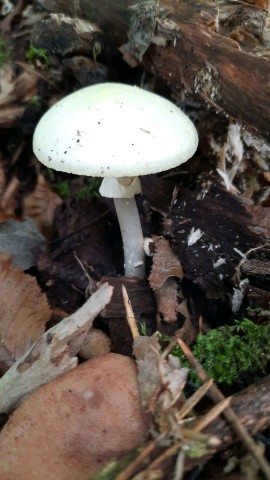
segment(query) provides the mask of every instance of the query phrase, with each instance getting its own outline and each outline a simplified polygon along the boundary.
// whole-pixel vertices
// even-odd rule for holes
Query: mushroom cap
[[[176,105],[160,96],[149,92],[137,87],[118,83],[103,83],[81,89],[63,98],[47,111],[40,120],[34,132],[33,145],[34,152],[38,159],[45,165],[56,170],[83,175],[109,177],[135,176],[159,172],[175,167],[189,159],[195,153],[198,143],[198,137],[196,129],[192,122]]]

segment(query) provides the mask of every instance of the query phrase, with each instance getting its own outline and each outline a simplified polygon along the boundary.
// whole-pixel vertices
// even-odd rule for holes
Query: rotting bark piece
[[[208,298],[223,298],[224,292],[232,289],[235,271],[242,257],[249,249],[257,247],[264,243],[264,239],[253,231],[254,227],[252,220],[243,203],[239,198],[226,191],[209,176],[209,182],[207,191],[203,191],[200,184],[192,191],[182,187],[178,187],[178,196],[173,205],[168,205],[166,210],[171,212],[164,220],[164,234],[169,235],[173,252],[181,262],[185,277],[200,285],[206,293]],[[143,186],[145,195],[149,202],[155,204],[157,195],[162,195],[162,180],[159,179],[159,194],[155,193],[151,185],[154,181],[153,177],[144,179]]]
[[[83,269],[76,258],[77,257],[87,272],[93,279],[93,283],[102,275],[115,276],[123,261],[121,253],[116,247],[120,237],[116,223],[109,209],[104,207],[101,201],[92,201],[68,199],[57,209],[54,222],[55,232],[55,239],[51,246],[55,248],[51,252],[46,252],[39,257],[38,265],[39,271],[45,274],[50,278],[64,285],[70,285],[74,288],[83,292],[88,288],[88,279]]]
[[[137,3],[137,9],[131,12],[130,8],[135,2],[131,0],[115,0],[109,3],[104,0],[91,0],[76,2],[76,14],[95,22],[104,30],[117,49],[127,42],[128,32],[133,32],[134,53],[139,49],[138,44],[146,36],[147,16],[141,14],[152,6],[155,11],[153,36],[149,41],[150,46],[143,56],[143,65],[149,71],[165,80],[171,86],[178,90],[185,88],[191,93],[199,94],[200,98],[207,103],[214,106],[217,110],[263,135],[266,140],[270,142],[268,96],[268,80],[270,73],[270,65],[267,53],[269,32],[268,13],[258,7],[264,7],[263,1],[256,5],[239,2],[235,5],[225,2],[205,0],[191,0],[187,2],[176,2],[172,0],[151,1],[145,0]],[[63,0],[56,0],[50,4],[57,12],[67,9]],[[230,24],[230,13],[234,9],[238,23]],[[245,49],[240,47],[242,38],[245,38]],[[44,6],[45,0],[39,0]],[[87,7],[91,2],[91,8]]]
[[[151,289],[145,281],[134,278],[119,277],[113,278],[107,277],[103,277],[99,285],[102,283],[107,282],[114,287],[114,290],[112,300],[104,309],[101,313],[101,316],[105,318],[119,318],[127,316],[123,301],[122,292],[122,284],[126,287],[128,294],[136,319],[138,320],[141,314],[153,314],[155,310],[155,303]]]
[[[45,48],[45,49],[61,56],[65,56],[77,54],[81,54],[87,51],[95,57],[95,53],[102,51],[104,48],[104,44],[103,35],[98,27],[92,23],[82,19],[70,17],[63,14],[52,14],[49,18],[37,23],[34,27],[32,34],[32,41],[36,48]]]
[[[262,431],[269,427],[269,421],[270,417],[269,413],[270,409],[269,405],[270,391],[270,376],[266,376],[245,389],[234,395],[232,397],[231,407],[244,425],[253,436],[258,431]],[[212,434],[215,430],[215,435],[223,439],[223,446],[229,445],[233,440],[234,436],[229,425],[225,419],[220,419],[218,424],[213,424],[206,428],[206,432]]]

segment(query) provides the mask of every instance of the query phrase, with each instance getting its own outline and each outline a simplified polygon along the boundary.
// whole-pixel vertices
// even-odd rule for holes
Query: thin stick
[[[223,412],[223,414],[230,424],[232,428],[236,433],[246,447],[248,451],[252,454],[257,461],[262,471],[268,480],[270,480],[270,468],[269,464],[264,456],[259,452],[256,444],[252,437],[249,434],[231,407],[227,406]],[[203,383],[207,381],[208,377],[205,371],[202,366],[182,339],[178,339],[177,341],[181,349],[185,355],[191,365],[196,371]],[[209,394],[212,399],[214,403],[218,403],[226,399],[222,393],[214,383],[209,389]]]
[[[124,304],[126,311],[126,318],[130,328],[132,335],[133,340],[134,340],[141,335],[140,334],[137,326],[135,317],[131,304],[126,288],[122,283],[122,292]]]
[[[219,415],[224,412],[224,411],[229,405],[231,401],[231,397],[227,397],[229,398],[226,398],[222,401],[218,403],[211,409],[202,417],[196,423],[193,428],[195,432],[200,432],[215,420],[216,420]]]
[[[195,391],[192,396],[188,398],[177,414],[177,420],[181,420],[186,417],[199,402],[205,395],[213,383],[213,379],[210,379],[202,385],[199,389]]]
[[[147,445],[139,455],[114,479],[117,480],[128,480],[133,473],[139,468],[142,463],[156,447],[157,443],[165,436],[162,434],[156,439]]]
[[[42,385],[50,381],[75,367],[78,362],[77,354],[86,335],[91,328],[94,320],[99,313],[111,300],[113,289],[108,283],[104,283],[78,310],[45,332],[30,348],[24,355],[19,358],[0,380],[0,413],[8,412],[20,403],[23,398]]]

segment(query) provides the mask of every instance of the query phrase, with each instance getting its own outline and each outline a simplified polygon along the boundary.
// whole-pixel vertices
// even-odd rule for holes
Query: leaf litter
[[[26,242],[34,258],[26,264],[22,262],[17,264],[22,269],[38,264],[34,271],[53,301],[53,286],[61,285],[61,298],[56,298],[56,305],[70,296],[70,290],[64,288],[65,284],[79,294],[71,309],[75,310],[84,297],[91,279],[91,294],[99,281],[106,282],[113,276],[115,292],[113,299],[102,311],[99,320],[104,330],[110,330],[110,323],[123,330],[124,305],[120,302],[121,270],[121,258],[113,255],[112,242],[119,242],[113,232],[114,218],[110,214],[104,228],[102,220],[97,227],[92,225],[89,230],[81,230],[88,222],[86,218],[87,207],[79,202],[64,202],[53,192],[36,167],[32,179],[30,173],[25,186],[22,170],[32,169],[32,160],[20,163],[20,157],[25,157],[25,149],[18,135],[18,142],[10,155],[7,149],[4,160],[8,174],[8,184],[2,169],[0,190],[1,206],[1,222],[5,229],[11,223],[13,230],[8,235],[17,235],[17,252],[19,249],[26,217],[31,217],[47,240],[51,240],[53,234],[59,243],[47,243],[48,250],[41,255],[36,249],[36,245],[30,244],[32,223]],[[215,186],[204,190],[201,185],[193,192],[182,189],[172,197],[172,185],[165,192],[164,182],[156,178],[162,188],[157,188],[157,182],[153,189],[143,188],[152,209],[162,214],[164,221],[158,227],[160,237],[155,240],[156,249],[149,281],[156,300],[157,322],[162,329],[164,322],[172,324],[177,335],[191,343],[203,322],[200,302],[196,306],[199,320],[194,322],[194,313],[190,306],[189,298],[185,298],[185,282],[187,278],[206,292],[206,296],[219,298],[230,282],[226,280],[226,269],[238,264],[237,252],[225,248],[218,235],[219,228],[225,231],[229,245],[230,233],[225,226],[231,223],[230,211],[239,215],[233,229],[248,248],[257,242],[257,238],[247,235],[247,227],[239,228],[240,224],[245,224],[246,215],[238,209],[240,203]],[[152,436],[149,444],[138,453],[137,464],[155,450],[156,456],[137,478],[158,478],[158,474],[162,475],[162,463],[174,453],[177,457],[174,478],[182,478],[184,458],[191,454],[203,455],[211,450],[211,437],[199,434],[193,427],[194,413],[197,403],[210,388],[208,383],[202,395],[192,399],[190,409],[184,397],[184,390],[187,380],[187,369],[181,367],[178,360],[171,357],[169,349],[164,354],[155,334],[149,337],[138,337],[134,344],[139,370],[139,376],[143,402],[150,418]],[[0,127],[9,128],[19,127],[27,131],[27,122],[20,120],[26,109],[27,102],[43,89],[46,98],[46,85],[50,84],[50,99],[59,97],[56,82],[52,83],[45,68],[38,71],[24,63],[25,59],[18,64],[17,72],[9,62],[1,72],[2,78]],[[147,285],[130,284],[126,283],[138,324],[153,316],[155,309],[152,292]],[[64,58],[58,63],[57,55],[53,55],[55,76],[61,77],[61,65],[66,65],[65,71],[74,76],[80,87],[89,82],[89,63],[83,63],[83,57]],[[228,158],[228,144],[225,150],[227,163],[222,170],[224,181],[236,181],[235,193],[239,192],[238,176],[244,164],[241,159],[242,153],[232,148],[232,158]],[[13,328],[19,324],[20,312],[18,308],[18,318],[3,323],[5,331],[10,327],[11,349],[11,361],[19,360],[18,351],[23,355],[29,346],[29,337],[23,337],[25,346],[17,345]],[[22,275],[20,282],[24,283],[25,277],[35,279],[13,267],[9,259],[8,267],[2,266],[0,289],[5,284],[8,270],[12,278]],[[227,140],[234,139],[234,146],[242,146],[239,129],[230,127]],[[93,202],[89,222],[99,217],[100,202]],[[8,30],[12,28],[13,15],[16,9],[5,19],[3,26]],[[215,222],[218,213],[224,213],[224,205],[233,205],[229,209],[225,208],[225,220],[219,218],[218,228]],[[204,205],[198,203],[205,198],[211,220],[206,220]],[[196,241],[189,242],[191,249],[186,248],[191,231],[196,234]],[[214,421],[217,417],[217,411],[213,411],[204,421]],[[7,237],[3,250],[9,252],[11,237]],[[10,287],[1,292],[1,298],[10,297]],[[24,2],[18,2],[18,15],[22,14]],[[26,362],[35,364],[35,357],[26,357]],[[107,69],[102,69],[102,79],[106,81]],[[209,247],[221,244],[220,252]],[[37,119],[35,108],[30,107],[31,114]],[[22,309],[22,324],[28,325]],[[255,210],[251,208],[251,214],[255,213],[253,224],[257,224]],[[220,264],[220,257],[231,260]],[[262,222],[265,234],[269,225]],[[12,167],[12,175],[7,167],[7,161]],[[218,414],[227,406],[220,405]],[[45,15],[43,11],[38,19],[43,20]],[[30,135],[33,127],[33,119],[30,122]],[[140,306],[139,293],[144,296]],[[184,317],[184,323],[179,322],[179,316]],[[117,311],[121,318],[117,325]],[[12,295],[14,309],[17,304]],[[270,181],[265,171],[265,181]],[[21,362],[21,372],[26,365]],[[212,272],[213,264],[218,271]],[[77,352],[78,346],[74,346],[73,351]],[[123,473],[121,478],[130,478]],[[68,240],[62,238],[71,234]],[[225,204],[217,202],[221,198]],[[213,180],[207,180],[207,186]],[[191,221],[196,216],[197,222]]]

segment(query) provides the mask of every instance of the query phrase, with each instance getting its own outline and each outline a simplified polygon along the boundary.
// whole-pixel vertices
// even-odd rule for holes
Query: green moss
[[[86,179],[85,185],[83,189],[77,193],[76,197],[80,199],[88,199],[89,197],[93,197],[97,198],[100,197],[99,190],[101,179],[98,177],[90,177]]]
[[[252,322],[248,318],[241,321],[236,321],[235,325],[231,326],[225,326],[211,330],[205,335],[199,334],[192,349],[193,353],[203,366],[209,377],[213,378],[218,383],[223,383],[232,384],[234,381],[241,380],[241,374],[248,373],[252,375],[265,373],[265,369],[270,357],[270,325],[258,325]],[[180,349],[177,345],[171,353],[181,358],[182,364],[187,365],[187,362]],[[199,381],[195,373],[191,371],[191,378],[195,381]]]
[[[53,187],[56,192],[59,196],[63,198],[67,198],[71,197],[71,194],[69,182],[68,180],[64,180],[62,181],[54,184]]]
[[[49,61],[47,52],[46,50],[41,48],[37,48],[32,45],[31,44],[29,48],[26,52],[25,55],[28,60],[34,60],[36,59],[40,60],[43,64],[48,65],[49,65]]]
[[[0,39],[0,69],[2,69],[4,65],[9,59],[9,55],[6,41],[2,39]]]

